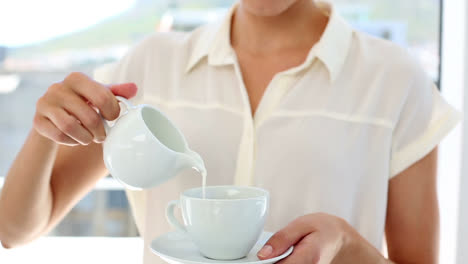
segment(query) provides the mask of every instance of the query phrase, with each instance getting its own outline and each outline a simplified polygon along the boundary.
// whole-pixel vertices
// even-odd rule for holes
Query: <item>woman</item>
[[[278,231],[258,254],[261,260],[277,256],[294,244],[295,252],[280,263],[436,263],[438,256],[438,211],[436,185],[436,145],[458,122],[457,114],[442,98],[431,81],[404,50],[388,42],[354,31],[334,10],[331,4],[309,0],[242,0],[234,6],[221,24],[205,26],[190,33],[157,34],[140,43],[100,83],[79,73],[72,73],[64,81],[52,85],[38,103],[33,129],[10,171],[0,198],[0,238],[4,247],[13,247],[30,241],[51,230],[64,216],[107,172],[103,164],[100,144],[106,136],[100,118],[90,105],[97,107],[105,119],[113,121],[119,114],[119,107],[114,95],[133,97],[135,101],[156,105],[169,115],[186,136],[192,148],[203,156],[208,170],[208,184],[251,184],[270,190],[271,208],[266,230]],[[201,178],[192,172],[185,173],[153,189],[130,195],[139,229],[145,240],[145,263],[163,263],[147,250],[148,242],[170,229],[162,214],[165,204],[187,188],[201,185]],[[389,260],[379,253],[385,232]]]

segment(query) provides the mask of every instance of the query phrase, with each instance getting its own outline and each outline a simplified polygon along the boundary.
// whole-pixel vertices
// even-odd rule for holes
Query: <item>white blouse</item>
[[[320,3],[323,10],[331,17],[320,40],[310,51],[304,63],[286,71],[276,74],[267,88],[253,117],[235,53],[230,44],[230,21],[235,5],[221,23],[204,26],[190,33],[156,33],[135,47],[126,57],[110,70],[96,72],[96,79],[109,83],[134,82],[140,87],[135,102],[151,104],[159,108],[170,117],[185,135],[191,148],[203,156],[208,172],[207,185],[225,185],[230,184],[253,185],[267,189],[271,195],[271,207],[265,230],[276,231],[299,216],[317,212],[324,212],[344,218],[365,238],[377,248],[381,248],[386,214],[388,182],[390,178],[398,174],[430,152],[459,121],[458,112],[445,102],[431,80],[406,50],[391,43],[354,30],[334,10],[330,4]],[[176,199],[183,190],[201,185],[201,177],[194,171],[186,171],[156,188],[140,192],[128,191],[137,224],[145,242],[144,264],[165,263],[147,249],[151,240],[171,229],[164,216],[165,206],[171,200]]]

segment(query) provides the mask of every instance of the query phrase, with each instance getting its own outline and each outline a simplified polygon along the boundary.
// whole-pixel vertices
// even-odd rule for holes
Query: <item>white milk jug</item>
[[[103,156],[105,164],[112,176],[127,187],[133,189],[144,189],[156,186],[175,176],[182,170],[193,168],[199,171],[202,175],[206,175],[206,171],[202,158],[195,152],[190,150],[183,135],[173,123],[159,110],[149,105],[133,105],[124,98],[117,96],[118,100],[126,106],[126,111],[111,125],[104,120],[107,136],[103,144]]]

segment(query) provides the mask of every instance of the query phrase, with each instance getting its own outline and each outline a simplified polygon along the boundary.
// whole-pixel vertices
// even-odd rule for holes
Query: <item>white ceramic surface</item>
[[[184,233],[178,231],[167,233],[153,240],[150,246],[152,252],[160,257],[169,264],[204,264],[213,263],[236,264],[261,264],[274,263],[290,255],[293,250],[293,246],[283,254],[275,258],[264,260],[259,260],[256,255],[256,254],[273,234],[269,232],[263,232],[260,238],[246,257],[234,260],[216,260],[207,258],[200,254],[196,246],[185,233]]]
[[[263,230],[264,225],[268,211],[269,203],[269,195],[267,191],[259,188],[252,187],[230,186],[210,186],[206,188],[206,199],[202,199],[202,188],[189,189],[182,193],[179,200],[170,202],[166,211],[166,216],[169,223],[175,227],[181,232],[186,232],[199,249],[201,253],[211,259],[226,260],[238,259],[246,256],[255,244]],[[179,223],[174,216],[174,209],[179,204],[181,208],[184,224]]]
[[[129,101],[124,98],[117,96],[118,100],[126,106],[127,110],[115,121],[113,127],[104,122],[106,128],[107,136],[103,144],[103,155],[105,164],[112,176],[129,188],[136,189],[143,189],[153,187],[165,181],[174,176],[181,170],[194,167],[200,170],[204,170],[204,166],[203,161],[199,155],[189,149],[186,141],[183,135],[177,128],[164,114],[154,107],[147,105],[143,105],[133,106]]]

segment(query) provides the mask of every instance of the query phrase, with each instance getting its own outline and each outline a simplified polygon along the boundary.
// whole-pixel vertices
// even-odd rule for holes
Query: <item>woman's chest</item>
[[[205,108],[194,105],[176,106],[161,105],[160,107],[178,127],[186,138],[190,148],[202,155],[210,175],[225,175],[227,181],[231,181],[239,167],[238,161],[251,154],[252,173],[257,183],[273,180],[286,183],[293,181],[327,184],[333,184],[336,180],[353,182],[368,177],[386,177],[390,160],[392,133],[389,127],[376,124],[347,120],[342,120],[341,116],[331,116],[327,113],[313,112],[291,112],[279,111],[274,113],[257,126],[243,114],[229,111],[220,107]],[[284,175],[289,175],[286,182]]]
[[[330,83],[328,73],[316,64],[312,64],[311,70],[302,75],[290,73],[276,76],[269,85],[254,116],[249,111],[249,96],[243,87],[239,69],[232,65],[215,68],[202,67],[182,77],[158,76],[145,83],[145,102],[161,108],[175,123],[186,137],[191,148],[202,155],[209,173],[223,175],[222,182],[233,183],[233,178],[242,174],[249,174],[258,183],[277,177],[279,182],[287,183],[281,175],[293,175],[295,180],[326,184],[344,178],[349,180],[376,177],[384,178],[388,175],[393,125],[385,117],[385,105],[379,106],[378,101],[382,99],[359,95],[364,89],[352,91],[351,87]]]
[[[262,99],[264,94],[268,89],[274,78],[277,77],[288,70],[301,65],[306,59],[309,49],[296,49],[283,52],[279,52],[273,56],[264,54],[251,54],[240,49],[236,49],[238,64],[234,66],[239,68],[239,76],[246,91],[250,105],[252,115],[254,115]]]

